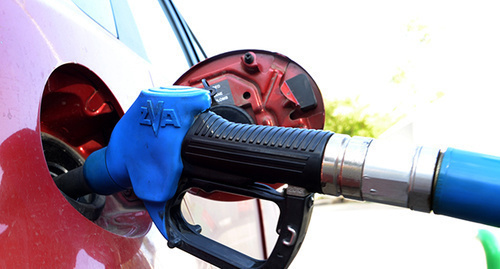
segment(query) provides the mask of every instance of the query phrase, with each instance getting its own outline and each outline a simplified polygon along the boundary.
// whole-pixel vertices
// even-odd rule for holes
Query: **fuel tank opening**
[[[69,146],[57,138],[48,134],[42,133],[41,137],[45,157],[49,171],[53,179],[54,178],[83,165],[84,159]],[[105,204],[105,196],[92,193],[75,199],[71,197],[63,192],[61,192],[68,202],[84,216],[91,221],[97,220],[102,212]]]
[[[40,122],[41,138],[48,169],[53,179],[61,174],[70,177],[73,172],[83,165],[85,159],[93,152],[107,145],[114,127],[123,114],[123,110],[111,91],[96,73],[84,66],[72,63],[68,63],[57,67],[52,73],[46,82],[40,106]],[[64,193],[60,192],[72,206],[86,218],[103,229],[120,236],[129,237],[140,237],[145,235],[151,227],[151,220],[143,204],[133,192],[122,192],[111,195],[104,196],[93,194]]]

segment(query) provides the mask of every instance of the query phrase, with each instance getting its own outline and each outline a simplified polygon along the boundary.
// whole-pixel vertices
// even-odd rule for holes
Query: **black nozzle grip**
[[[317,130],[256,125],[232,123],[212,112],[204,112],[199,115],[185,137],[182,148],[182,155],[184,166],[184,172],[189,176],[199,177],[221,183],[239,186],[253,182],[274,183],[285,183],[304,188],[312,192],[321,192],[320,176],[324,150],[329,139],[333,134],[332,132]]]

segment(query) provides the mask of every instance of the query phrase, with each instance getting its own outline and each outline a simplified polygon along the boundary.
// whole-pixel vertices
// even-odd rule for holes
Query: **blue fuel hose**
[[[499,227],[500,227],[500,157],[493,156],[450,148],[443,155],[438,169],[437,179],[434,186],[433,197],[433,209],[434,213]]]

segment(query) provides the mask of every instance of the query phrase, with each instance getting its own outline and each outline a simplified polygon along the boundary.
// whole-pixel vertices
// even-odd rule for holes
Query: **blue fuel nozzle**
[[[144,203],[154,222],[161,232],[167,238],[163,219],[166,202],[175,194],[183,168],[181,157],[181,144],[196,115],[209,108],[211,104],[211,99],[209,91],[189,87],[174,86],[166,88],[155,88],[142,91],[139,96],[115,127],[108,146],[91,154],[87,159],[83,169],[83,173],[90,188],[95,192],[101,194],[110,194],[133,187],[135,193]]]
[[[177,247],[222,268],[286,268],[298,251],[308,226],[313,206],[313,193],[320,193],[405,207],[415,210],[440,214],[500,227],[500,158],[487,155],[453,149],[442,152],[438,149],[422,147],[403,148],[369,138],[347,136],[326,131],[243,124],[231,122],[208,110],[212,103],[209,90],[174,86],[144,90],[115,127],[108,146],[91,154],[82,167],[54,179],[61,190],[75,198],[90,192],[106,195],[132,188],[139,199],[143,201],[154,223],[167,240],[170,247]],[[280,235],[269,257],[265,260],[254,259],[203,236],[199,227],[186,222],[180,209],[183,196],[191,187],[208,192],[219,191],[271,201],[278,205],[280,214],[277,230]],[[288,183],[288,187],[281,192],[257,182],[268,183]]]

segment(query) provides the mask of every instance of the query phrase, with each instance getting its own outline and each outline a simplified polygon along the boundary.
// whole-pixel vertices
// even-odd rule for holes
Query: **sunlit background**
[[[291,58],[304,67],[314,78],[328,99],[360,96],[364,103],[370,103],[376,111],[386,111],[397,107],[417,105],[433,101],[444,94],[454,92],[470,92],[498,89],[499,83],[498,79],[500,54],[498,50],[500,43],[498,29],[499,19],[495,2],[471,1],[310,1],[269,1],[257,0],[250,3],[238,1],[206,1],[187,0],[176,3],[209,56],[236,49],[255,48],[279,52]]]
[[[384,128],[381,139],[443,147],[449,146],[500,155],[500,146],[497,140],[499,129],[496,119],[500,113],[498,104],[500,88],[500,18],[496,1],[371,1],[367,0],[347,1],[221,1],[183,0],[175,3],[209,56],[237,49],[263,49],[282,53],[298,63],[307,70],[316,81],[328,101],[351,100],[355,108]],[[318,202],[304,245],[291,268],[337,268],[485,268],[486,264],[482,246],[476,238],[477,231],[482,227],[497,233],[496,229],[449,218],[372,204],[340,203],[336,199]]]

